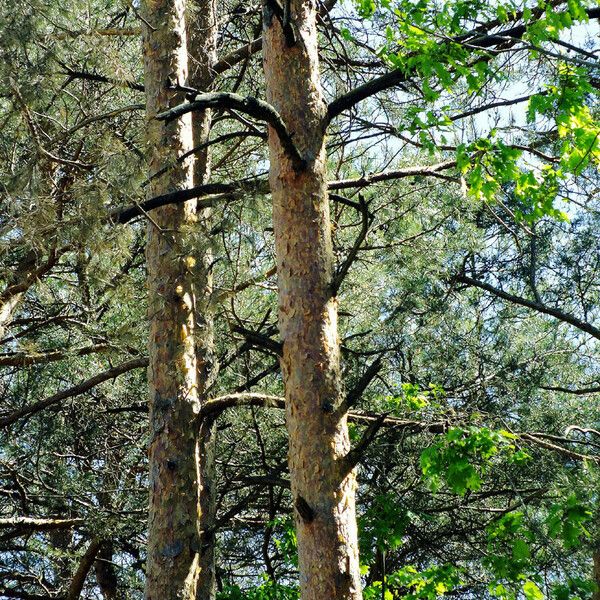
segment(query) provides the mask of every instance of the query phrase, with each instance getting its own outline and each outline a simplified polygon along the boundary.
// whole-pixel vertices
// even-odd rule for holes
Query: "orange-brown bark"
[[[277,17],[271,14],[266,3],[263,54],[268,100],[280,114],[306,162],[306,168],[297,171],[272,129],[269,136],[271,167],[270,171],[279,291],[279,323],[283,347],[282,368],[286,392],[286,418],[289,437],[289,465],[297,528],[301,595],[302,600],[356,600],[361,598],[355,508],[355,477],[353,472],[346,474],[342,464],[350,448],[340,370],[340,353],[337,329],[337,304],[332,292],[333,259],[324,144],[325,105],[321,91],[318,62],[316,22],[316,2],[312,0],[292,0],[290,7],[291,25],[297,42],[292,45]]]
[[[197,219],[193,201],[178,206],[164,207],[154,212],[148,226],[147,258],[150,331],[149,343],[150,433],[149,457],[150,469],[150,497],[146,594],[147,600],[194,599],[200,572],[199,563],[200,536],[198,527],[200,511],[199,494],[198,445],[194,422],[200,408],[194,334],[196,329],[194,274],[195,258],[189,244],[189,234]],[[150,176],[160,171],[175,158],[191,150],[193,142],[191,116],[187,116],[166,125],[153,118],[157,113],[182,101],[183,97],[171,89],[173,84],[185,84],[187,80],[187,39],[184,21],[184,0],[147,0],[144,6],[144,55],[147,114],[147,146]],[[193,186],[193,161],[191,157],[152,179],[148,194],[153,195],[187,188]]]

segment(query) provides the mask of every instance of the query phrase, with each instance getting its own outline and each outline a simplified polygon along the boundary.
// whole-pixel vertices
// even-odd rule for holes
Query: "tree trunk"
[[[161,207],[149,217],[147,250],[150,334],[149,341],[150,442],[149,446],[150,494],[146,596],[148,600],[195,599],[200,570],[199,561],[200,540],[198,523],[200,515],[198,449],[195,420],[200,408],[195,342],[195,302],[194,275],[196,260],[190,248],[190,232],[196,223],[195,204],[190,200],[184,204]],[[191,150],[193,142],[191,115],[166,124],[153,119],[157,113],[184,101],[184,96],[172,89],[175,84],[187,84],[187,43],[183,0],[146,0],[144,7],[144,56],[147,115],[147,144],[150,177],[169,166],[163,174],[153,179],[148,192],[150,196],[193,187],[193,160],[191,156],[184,161],[174,162],[175,158]]]
[[[301,600],[361,599],[355,504],[355,474],[344,469],[344,459],[350,448],[341,380],[339,340],[337,330],[337,302],[332,291],[334,262],[328,201],[324,136],[326,107],[322,97],[318,65],[316,21],[316,2],[312,0],[290,0],[290,26],[282,27],[280,18],[272,14],[268,0],[264,8],[264,64],[268,101],[278,110],[307,164],[303,170],[296,171],[274,132],[270,130],[270,183],[272,194],[279,294],[279,324],[283,345],[282,369],[286,391],[286,416],[289,439],[289,466],[297,529]]]
[[[594,551],[593,556],[593,581],[596,587],[594,591],[592,600],[600,600],[600,547]]]
[[[111,541],[105,540],[101,544],[94,566],[97,584],[102,594],[103,600],[117,600],[118,596],[118,581],[113,562],[114,549]]]
[[[196,354],[198,373],[198,391],[201,403],[208,399],[209,390],[216,377],[218,368],[215,355],[213,317],[211,303],[213,288],[212,268],[213,260],[210,238],[212,223],[210,207],[197,210],[198,257],[195,274],[196,295]],[[215,476],[215,461],[216,427],[213,418],[207,418],[200,424],[198,437],[199,451],[200,493],[200,554],[199,559],[200,577],[196,592],[198,600],[214,600],[216,594],[215,575],[215,536],[214,532],[216,511]],[[216,61],[217,27],[216,0],[201,0],[196,3],[195,10],[189,19],[190,39],[190,87],[207,92],[212,88],[213,78],[212,68]],[[194,187],[208,183],[210,176],[210,152],[208,147],[201,147],[208,141],[211,127],[211,110],[192,112],[193,148],[202,148],[195,152],[193,175]]]
[[[89,572],[95,560],[101,545],[101,540],[97,538],[93,538],[90,542],[84,554],[81,558],[70,584],[65,597],[66,600],[77,600],[79,599]]]

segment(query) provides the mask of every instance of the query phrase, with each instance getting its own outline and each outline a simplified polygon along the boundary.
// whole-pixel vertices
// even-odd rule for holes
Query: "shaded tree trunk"
[[[148,600],[195,599],[200,572],[199,557],[200,544],[199,527],[200,506],[199,455],[195,421],[200,408],[198,377],[194,335],[196,327],[194,278],[196,259],[190,248],[190,233],[196,222],[195,204],[189,201],[181,205],[159,208],[149,217],[147,250],[150,334],[149,343],[150,442],[149,446],[150,494],[146,596]],[[153,178],[148,192],[150,196],[192,187],[193,183],[193,157],[175,163],[175,158],[191,150],[193,143],[191,115],[166,124],[153,119],[157,113],[183,101],[183,95],[171,89],[174,84],[186,85],[188,77],[187,37],[185,28],[183,0],[146,0],[143,8],[145,24],[143,36],[147,117],[147,148],[149,159],[149,176],[162,171],[161,176]]]
[[[594,551],[593,556],[593,581],[596,587],[593,593],[593,600],[600,600],[600,547]]]
[[[118,594],[118,581],[114,566],[112,562],[113,558],[114,550],[112,542],[105,540],[101,544],[94,566],[96,581],[104,599],[105,600],[117,600]]]
[[[340,351],[337,327],[337,302],[332,289],[334,261],[327,191],[326,158],[324,144],[326,106],[322,97],[318,63],[316,20],[316,2],[312,0],[290,0],[289,20],[273,14],[269,0],[264,4],[264,66],[268,100],[280,113],[298,148],[307,162],[307,167],[297,172],[272,129],[269,135],[270,157],[270,183],[272,194],[279,294],[279,324],[283,345],[282,369],[286,391],[286,418],[289,437],[289,466],[297,529],[301,594],[302,600],[361,599],[355,506],[355,474],[344,469],[344,460],[350,448],[340,369]]]
[[[213,290],[211,236],[212,221],[210,208],[198,208],[197,213],[197,237],[198,257],[195,274],[196,296],[196,354],[198,374],[198,392],[201,404],[206,400],[218,370],[214,347],[214,333],[211,297]],[[200,425],[198,433],[199,454],[200,510],[200,551],[199,560],[200,576],[196,593],[197,600],[213,600],[216,594],[215,575],[215,537],[214,533],[216,510],[215,477],[215,460],[216,428],[214,419],[206,418]],[[216,0],[199,0],[189,18],[190,40],[189,54],[190,58],[190,86],[205,92],[212,88],[213,78],[212,66],[216,63],[217,25]],[[211,124],[211,110],[192,112],[193,143],[196,148],[193,171],[194,186],[199,186],[209,182],[211,161],[209,147],[203,147],[209,139]]]

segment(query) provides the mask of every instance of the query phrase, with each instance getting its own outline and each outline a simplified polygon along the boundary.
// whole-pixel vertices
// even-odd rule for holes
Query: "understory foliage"
[[[320,5],[319,36],[322,82],[329,105],[386,74],[396,73],[396,84],[380,88],[335,114],[326,137],[336,272],[345,274],[338,293],[343,376],[350,403],[350,437],[360,452],[357,499],[361,569],[365,600],[460,598],[587,600],[599,598],[592,561],[600,565],[600,130],[599,9],[596,1],[348,0]],[[97,556],[86,573],[81,598],[143,598],[147,515],[147,324],[144,246],[151,209],[124,223],[119,215],[146,200],[143,75],[138,4],[119,0],[11,0],[0,11],[0,598],[65,598],[89,547],[97,545]],[[186,250],[211,248],[217,375],[209,394],[213,398],[250,392],[282,397],[273,232],[267,180],[266,124],[234,111],[215,109],[211,134],[211,182],[232,185],[208,197],[214,210],[209,238],[191,227]],[[217,414],[216,489],[217,600],[297,600],[298,566],[289,485],[284,411],[272,404],[252,406],[241,401]],[[260,50],[233,60],[232,53],[261,35],[260,4],[219,1],[219,58],[231,61],[215,71],[215,89],[265,99]],[[380,424],[369,444],[362,444],[374,420]],[[193,28],[195,5],[189,4],[189,28]]]

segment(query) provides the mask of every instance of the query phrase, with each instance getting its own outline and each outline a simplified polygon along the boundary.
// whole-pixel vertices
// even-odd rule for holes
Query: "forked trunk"
[[[195,600],[200,568],[198,445],[195,429],[195,419],[200,407],[195,346],[195,310],[194,267],[196,260],[188,246],[189,234],[196,221],[194,201],[160,208],[149,217],[147,250],[150,334],[149,343],[150,438],[149,451],[150,477],[150,496],[146,596],[148,600]],[[147,144],[150,177],[169,166],[165,173],[153,179],[149,189],[150,196],[187,188],[193,186],[193,158],[175,164],[173,159],[191,150],[193,142],[191,115],[166,124],[153,118],[157,113],[183,101],[185,97],[172,88],[187,83],[187,47],[183,0],[146,0],[144,7],[144,55],[147,114]]]
[[[279,324],[283,345],[282,369],[285,383],[287,425],[289,436],[289,465],[297,531],[301,595],[302,600],[356,600],[361,598],[355,507],[355,475],[344,472],[343,461],[350,448],[340,369],[340,353],[337,329],[337,304],[332,289],[334,262],[327,191],[326,158],[324,144],[325,104],[322,97],[318,63],[316,22],[316,2],[312,0],[292,0],[289,4],[289,23],[284,27],[288,10],[279,16],[271,10],[273,3],[269,0],[264,4],[264,65],[268,100],[279,112],[308,165],[297,172],[274,132],[270,131],[270,182],[272,194],[279,294]]]

